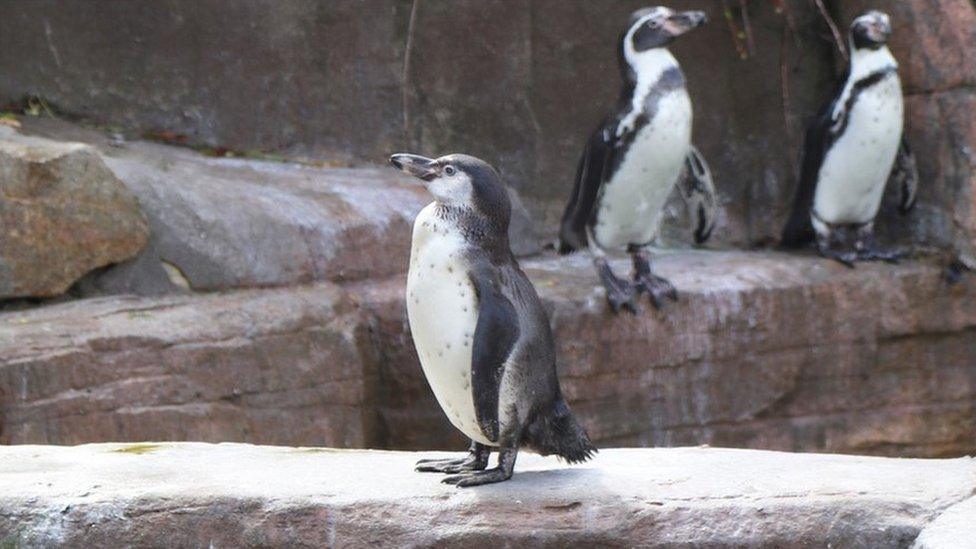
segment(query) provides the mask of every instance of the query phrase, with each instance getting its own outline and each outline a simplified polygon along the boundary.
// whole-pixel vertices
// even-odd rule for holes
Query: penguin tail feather
[[[549,413],[539,415],[535,421],[528,426],[528,439],[536,451],[542,455],[556,455],[569,463],[580,463],[591,459],[598,450],[591,442],[586,432],[573,415],[564,400],[560,397]]]

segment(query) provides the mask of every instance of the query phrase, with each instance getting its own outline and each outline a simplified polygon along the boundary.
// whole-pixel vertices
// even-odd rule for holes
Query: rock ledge
[[[283,546],[482,546],[651,545],[907,547],[945,509],[971,496],[976,488],[976,460],[919,460],[700,448],[604,450],[589,464],[569,468],[552,459],[523,454],[510,483],[465,490],[438,483],[439,476],[412,472],[416,453],[257,446],[238,444],[163,443],[155,444],[99,444],[74,447],[18,446],[0,448],[0,542],[15,546],[227,546],[258,545]]]

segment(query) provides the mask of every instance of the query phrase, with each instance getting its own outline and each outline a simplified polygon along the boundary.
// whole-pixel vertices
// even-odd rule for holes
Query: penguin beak
[[[390,162],[397,168],[413,176],[426,181],[430,181],[436,177],[439,172],[439,167],[434,159],[412,154],[395,154],[390,157]]]
[[[707,15],[702,11],[688,11],[676,13],[668,18],[667,23],[669,33],[673,36],[678,36],[694,29],[707,23]]]

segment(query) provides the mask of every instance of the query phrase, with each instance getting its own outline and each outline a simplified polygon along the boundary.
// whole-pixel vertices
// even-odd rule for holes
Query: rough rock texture
[[[48,441],[63,444],[115,440],[258,440],[270,444],[320,444],[348,447],[367,447],[381,443],[369,437],[377,430],[368,424],[373,416],[366,407],[373,384],[367,379],[357,343],[361,330],[350,314],[354,307],[336,287],[323,285],[287,290],[273,290],[198,297],[182,296],[156,299],[118,298],[77,301],[27,313],[9,313],[0,317],[0,417],[0,442]]]
[[[976,487],[976,464],[971,460],[906,460],[693,448],[662,450],[604,450],[589,464],[569,468],[552,459],[521,455],[513,480],[497,485],[462,490],[439,482],[440,475],[414,473],[411,467],[420,454],[301,448],[166,443],[158,445],[92,445],[69,448],[33,446],[0,448],[0,541],[15,546],[265,546],[320,547],[352,546],[551,547],[584,546],[832,547],[873,548],[905,547],[946,508],[971,495]]]
[[[949,508],[923,530],[916,540],[913,546],[916,549],[971,549],[976,547],[976,497],[972,497]]]
[[[774,254],[708,252],[672,254],[656,262],[658,272],[674,281],[683,298],[661,314],[645,303],[640,317],[610,315],[589,261],[582,256],[522,262],[550,310],[564,392],[594,439],[603,444],[632,446],[700,444],[793,450],[917,456],[956,456],[976,452],[976,336],[976,286],[971,278],[959,286],[947,287],[937,266],[922,264],[899,266],[864,265],[853,271],[823,260]],[[374,334],[380,354],[381,395],[378,399],[392,447],[416,449],[463,444],[443,418],[424,381],[409,342],[401,293],[402,279],[367,289],[363,300],[373,307],[379,324]],[[623,273],[628,264],[619,261],[615,267]]]
[[[907,134],[916,153],[921,180],[918,210],[906,221],[896,216],[883,216],[884,230],[904,238],[933,243],[950,248],[972,266],[976,266],[976,5],[969,0],[854,0],[841,3],[840,20],[846,22],[867,9],[882,9],[892,16],[895,28],[891,43],[892,50],[899,62],[907,100]]]
[[[217,0],[166,3],[94,1],[79,3],[38,0],[26,11],[14,0],[0,0],[0,105],[34,93],[63,111],[136,132],[162,130],[187,135],[191,141],[241,150],[278,150],[371,164],[400,148],[431,154],[461,151],[480,156],[500,167],[505,177],[520,190],[547,233],[555,233],[555,222],[570,191],[577,160],[588,135],[616,101],[620,85],[615,44],[632,11],[647,4],[642,0],[607,2],[536,0],[529,2],[470,0],[439,2],[400,0],[287,0],[228,3]],[[685,68],[696,111],[695,139],[712,165],[725,207],[714,237],[718,243],[762,242],[776,235],[787,212],[799,126],[815,110],[833,78],[831,44],[821,38],[828,31],[810,1],[789,0],[797,36],[786,35],[787,17],[774,11],[772,2],[748,2],[755,52],[742,60],[719,2],[712,0],[661,1],[678,9],[705,9],[713,22],[673,47]],[[742,30],[736,1],[731,15]],[[789,80],[784,110],[784,67]],[[674,233],[689,241],[688,230]]]
[[[72,144],[21,136],[8,127],[0,126],[0,300],[18,297],[50,297],[63,293],[73,283],[91,270],[132,257],[146,245],[148,234],[147,222],[136,199],[106,166],[94,149],[81,144]]]
[[[134,260],[87,278],[79,288],[81,295],[114,294],[160,295],[178,290],[172,278],[191,289],[202,291],[255,287],[284,286],[321,281],[345,281],[369,277],[380,278],[407,270],[413,218],[432,199],[420,182],[388,167],[356,168],[329,168],[279,162],[213,158],[187,149],[142,141],[118,142],[106,134],[56,120],[22,117],[23,132],[55,139],[84,141],[93,145],[120,179],[137,195],[150,220],[153,236],[149,248]],[[537,253],[542,246],[515,191],[512,233],[516,253]]]
[[[657,260],[658,271],[675,281],[683,300],[658,314],[644,303],[642,316],[610,316],[589,261],[580,256],[524,262],[551,313],[564,392],[593,437],[601,445],[714,445],[909,456],[957,456],[976,452],[976,298],[976,282],[971,277],[951,288],[942,281],[941,270],[932,264],[865,265],[853,271],[824,260],[775,254],[703,252],[672,254]],[[402,276],[385,281],[154,299],[119,298],[81,301],[0,316],[0,442],[65,444],[97,441],[188,439],[285,444],[322,444],[414,449],[464,447],[464,442],[437,406],[418,365],[404,313]]]

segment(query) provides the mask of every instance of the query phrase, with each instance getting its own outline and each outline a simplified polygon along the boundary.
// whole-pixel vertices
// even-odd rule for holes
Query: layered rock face
[[[145,246],[148,238],[147,222],[134,196],[104,163],[98,153],[91,147],[16,135],[12,128],[0,126],[0,300],[23,297],[50,297],[59,295],[90,270],[132,258]]]
[[[908,460],[691,448],[652,450],[604,450],[587,464],[568,468],[552,458],[520,456],[513,479],[502,484],[462,490],[439,482],[441,475],[413,473],[413,463],[424,454],[251,446],[165,443],[136,445],[91,445],[72,448],[31,446],[0,448],[0,542],[14,546],[103,546],[188,547],[205,546],[372,547],[437,546],[466,547],[658,547],[910,547],[951,549],[976,535],[972,520],[950,532],[947,527],[976,491],[976,466],[972,459]]]
[[[947,287],[938,266],[922,263],[900,266],[865,265],[854,272],[824,260],[774,254],[709,252],[670,255],[659,260],[657,268],[681,290],[682,300],[662,314],[646,309],[642,316],[610,316],[589,261],[580,256],[532,260],[524,264],[552,316],[563,388],[571,405],[599,445],[668,445],[697,444],[910,456],[956,456],[976,452],[976,368],[976,310],[973,280]],[[412,344],[403,303],[403,279],[400,275],[386,281],[155,298],[118,297],[87,300],[0,316],[0,441],[7,443],[76,443],[121,440],[198,440],[400,448],[463,448],[465,443],[442,414],[423,378]]]

